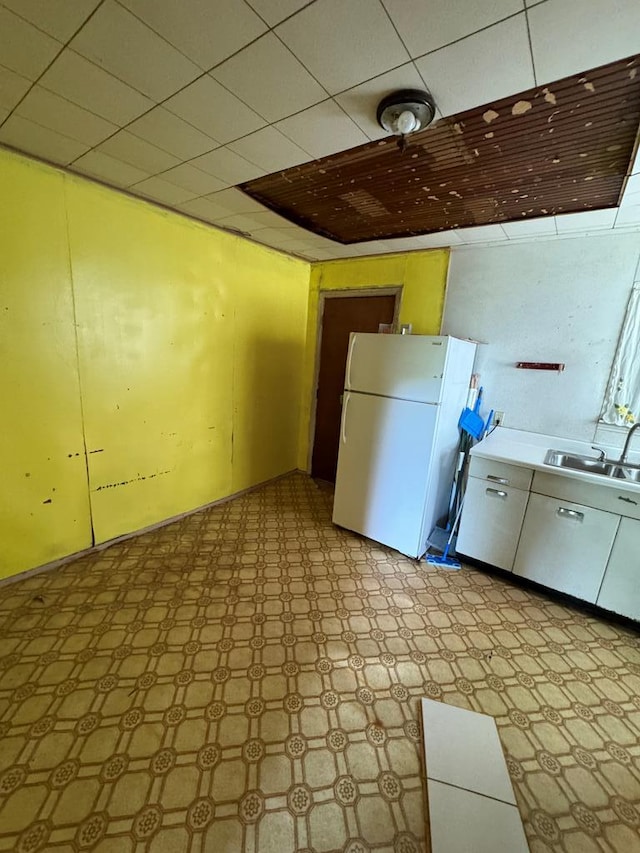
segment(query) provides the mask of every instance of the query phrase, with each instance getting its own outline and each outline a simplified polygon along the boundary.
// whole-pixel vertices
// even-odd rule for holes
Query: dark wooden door
[[[341,411],[341,401],[343,393],[350,332],[377,332],[380,323],[392,323],[394,318],[396,295],[391,295],[325,298],[322,325],[315,430],[312,459],[312,476],[335,483],[339,442]]]

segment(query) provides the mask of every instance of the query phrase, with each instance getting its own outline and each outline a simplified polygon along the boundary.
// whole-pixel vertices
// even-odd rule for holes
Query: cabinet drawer
[[[640,521],[623,517],[620,524],[597,600],[599,606],[636,620],[640,620]]]
[[[528,490],[531,483],[533,473],[531,469],[493,460],[472,456],[469,470],[470,476],[488,480],[502,487],[507,486],[519,489]]]
[[[473,477],[469,477],[465,497],[465,501],[456,548],[457,553],[472,557],[502,569],[511,570],[512,568],[528,497],[528,492],[512,488]]]
[[[567,501],[532,493],[529,500],[514,565],[514,573],[589,602],[595,603],[620,519],[616,515]]]
[[[597,483],[585,483],[569,477],[537,471],[533,480],[532,491],[553,497],[578,503],[631,518],[640,519],[640,489],[636,491],[618,489],[613,486],[601,485]]]

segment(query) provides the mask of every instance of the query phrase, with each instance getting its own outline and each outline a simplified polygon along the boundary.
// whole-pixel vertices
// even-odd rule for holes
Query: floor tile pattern
[[[532,853],[633,853],[640,850],[640,639],[636,633],[469,568],[456,573],[417,563],[330,525],[330,494],[302,475],[292,475],[244,496],[50,571],[0,588],[0,851],[200,852],[315,851],[414,853],[426,849],[418,701],[423,695],[495,716]]]

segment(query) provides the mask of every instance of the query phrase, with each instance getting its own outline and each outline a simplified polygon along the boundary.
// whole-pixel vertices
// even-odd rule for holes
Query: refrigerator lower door
[[[347,392],[344,398],[333,516],[334,523],[364,535],[412,557],[419,556],[422,523],[429,477],[429,470],[438,406],[370,395]]]

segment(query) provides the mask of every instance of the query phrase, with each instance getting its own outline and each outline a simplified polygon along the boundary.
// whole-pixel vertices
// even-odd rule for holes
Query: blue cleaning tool
[[[460,520],[464,503],[464,497],[463,497],[444,550],[442,556],[426,554],[426,563],[433,565],[443,567],[455,570],[461,569],[461,563],[457,558],[449,556],[450,548]]]
[[[459,420],[458,425],[462,430],[470,435],[477,440],[481,438],[485,428],[485,424],[483,419],[479,414],[483,390],[481,386],[479,390],[477,399],[473,411],[467,406],[463,411]]]
[[[483,439],[487,435],[490,429],[493,419],[494,413],[494,409],[491,410],[485,424],[483,434]]]

